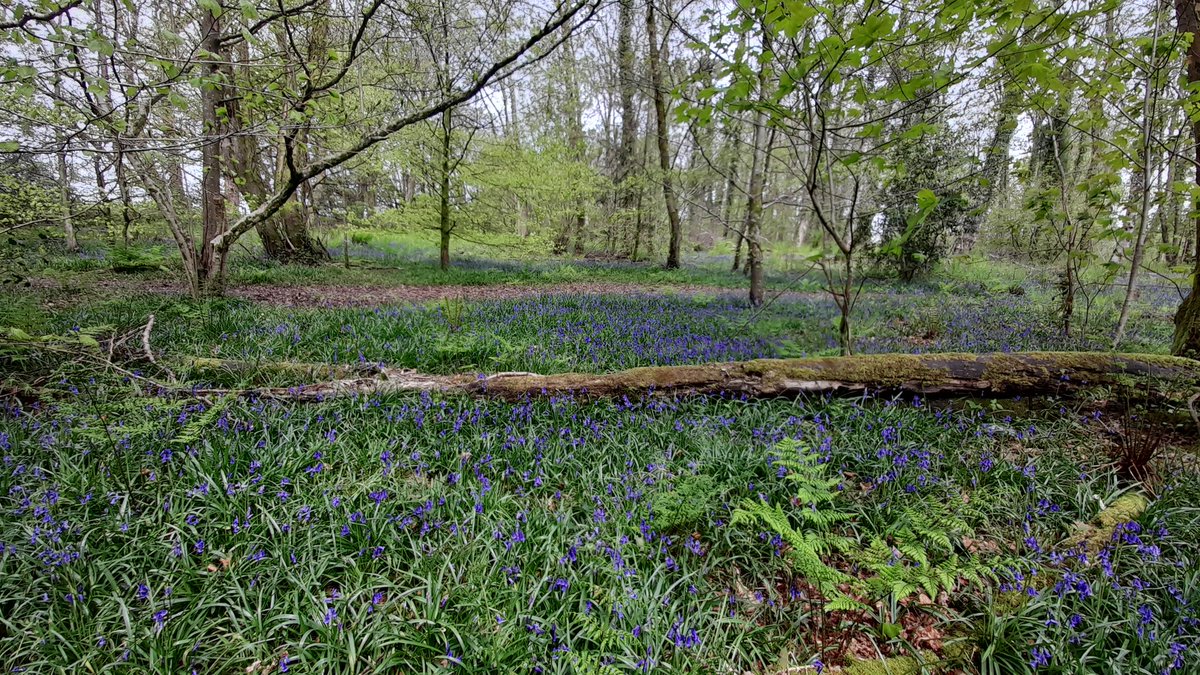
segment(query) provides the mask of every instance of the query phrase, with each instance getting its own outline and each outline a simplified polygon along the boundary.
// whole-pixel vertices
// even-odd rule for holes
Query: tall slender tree
[[[668,51],[666,35],[660,44],[657,31],[654,0],[647,0],[646,19],[649,50],[649,67],[656,126],[656,139],[659,161],[660,177],[669,226],[669,243],[666,264],[667,269],[676,269],[680,267],[680,251],[682,243],[682,227],[672,173],[672,158],[670,144],[668,110],[663,74]]]

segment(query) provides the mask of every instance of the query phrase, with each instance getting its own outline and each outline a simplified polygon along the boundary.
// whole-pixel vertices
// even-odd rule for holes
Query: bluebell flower
[[[1031,668],[1036,669],[1044,667],[1049,665],[1051,660],[1051,654],[1049,650],[1043,647],[1037,646],[1032,649],[1029,664]]]

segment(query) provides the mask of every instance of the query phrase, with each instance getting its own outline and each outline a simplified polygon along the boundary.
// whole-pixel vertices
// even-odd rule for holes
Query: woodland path
[[[519,283],[488,285],[289,285],[264,284],[236,285],[227,290],[227,296],[278,307],[306,308],[347,307],[365,307],[436,302],[444,300],[480,301],[529,298],[552,294],[607,295],[654,294],[673,294],[693,296],[745,296],[743,289],[716,286],[606,282],[571,282],[536,284]],[[127,295],[141,293],[181,295],[187,292],[183,285],[166,282],[116,279],[100,281],[91,289],[107,295]],[[818,291],[776,291],[767,293],[767,299],[814,301],[828,299],[829,295]],[[51,288],[55,285],[52,281],[40,280],[39,286]]]

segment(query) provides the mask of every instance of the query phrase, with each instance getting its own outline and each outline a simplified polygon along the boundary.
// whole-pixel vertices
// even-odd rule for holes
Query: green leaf
[[[928,189],[921,189],[917,194],[917,199],[918,207],[923,210],[931,210],[935,208],[940,200],[934,192]]]
[[[198,0],[198,4],[200,8],[206,10],[215,17],[219,17],[223,14],[223,9],[219,1],[220,0]]]

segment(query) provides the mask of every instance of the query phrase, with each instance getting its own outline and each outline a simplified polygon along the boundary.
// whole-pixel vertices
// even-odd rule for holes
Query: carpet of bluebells
[[[77,393],[53,404],[7,404],[0,423],[0,662],[5,672],[228,673],[301,672],[775,672],[791,664],[832,669],[847,658],[848,643],[890,653],[956,643],[965,662],[1009,649],[1029,671],[1067,673],[1195,673],[1200,666],[1200,519],[1197,478],[1179,475],[1138,519],[1121,525],[1098,552],[1062,545],[1076,522],[1088,522],[1125,490],[1087,442],[1099,420],[1082,408],[1017,419],[971,406],[952,408],[905,400],[631,400],[588,402],[567,398],[517,403],[413,395],[304,404],[224,399],[203,402],[145,397],[82,381]],[[850,538],[875,537],[912,509],[952,514],[962,529],[945,532],[958,550],[977,549],[996,574],[994,583],[960,584],[932,607],[909,601],[893,608],[904,633],[887,638],[871,613],[830,618],[789,566],[785,544],[776,533],[731,518],[738,503],[755,498],[793,508],[787,469],[777,464],[784,439],[795,439],[840,480],[838,502],[855,515],[842,528]],[[326,323],[251,334],[277,357],[331,330],[344,357],[387,343],[336,329],[338,318]],[[612,334],[594,346],[569,329],[570,307],[546,318],[546,340],[559,336],[578,359],[609,359],[646,324],[613,323]],[[682,334],[645,343],[653,358],[692,359],[684,349],[710,349],[734,358],[766,347],[729,336],[703,344]],[[521,302],[479,309],[494,327],[525,320]],[[691,513],[663,512],[684,484],[704,485]],[[636,299],[598,301],[587,310],[638,306]],[[223,344],[250,348],[250,338],[229,335]],[[364,313],[358,326],[384,322],[383,314]],[[995,597],[1008,598],[1003,618],[997,616]],[[895,565],[914,564],[896,551]],[[853,560],[833,560],[852,573]]]
[[[1200,479],[1190,473],[1167,476],[1147,510],[1118,525],[1098,546],[1072,543],[1079,528],[1138,487],[1118,480],[1105,454],[1107,419],[1089,407],[1024,410],[873,399],[583,401],[571,397],[515,403],[413,394],[300,404],[233,398],[194,399],[148,397],[129,383],[62,370],[53,379],[59,399],[4,403],[0,418],[0,665],[2,672],[233,673],[450,672],[587,673],[648,672],[829,672],[870,656],[917,655],[950,672],[1147,674],[1200,673]],[[196,355],[267,362],[381,363],[429,372],[582,371],[836,353],[835,307],[820,294],[792,294],[752,310],[741,294],[682,292],[672,295],[532,295],[520,299],[373,308],[273,309],[240,302],[193,304],[163,297],[125,298],[61,311],[47,333],[105,324],[122,333],[157,315],[151,344],[165,363]],[[836,484],[837,534],[852,542],[896,541],[888,566],[920,567],[895,538],[896,524],[925,513],[956,558],[984,563],[987,579],[953,578],[950,592],[862,597],[872,611],[828,613],[816,588],[796,573],[788,541],[763,523],[734,518],[739,506],[761,499],[791,515],[816,506],[796,499],[785,461],[812,453]],[[1115,305],[1100,297],[1084,330],[1063,337],[1042,288],[1020,293],[916,287],[867,289],[853,317],[858,351],[869,353],[1106,348]],[[1169,340],[1173,288],[1148,285],[1136,307],[1124,349],[1162,352]],[[828,555],[829,564],[855,577],[867,575],[853,548]]]
[[[519,299],[362,309],[333,308],[282,310],[235,302],[198,309],[163,298],[127,299],[91,306],[64,317],[56,329],[103,324],[134,328],[144,323],[147,313],[157,313],[154,346],[170,355],[216,356],[244,360],[383,364],[428,372],[565,371],[599,372],[639,366],[674,365],[771,357],[837,354],[834,305],[823,296],[784,296],[761,310],[750,309],[742,295],[652,295],[606,296],[545,294]],[[910,289],[904,292],[874,292],[861,299],[855,315],[856,350],[863,353],[964,352],[1108,349],[1110,325],[1096,319],[1089,335],[1062,336],[1056,320],[1040,301],[1012,294],[964,294],[947,304],[945,294]],[[1162,291],[1160,301],[1139,303],[1123,347],[1133,351],[1164,351],[1170,342],[1170,293]]]

